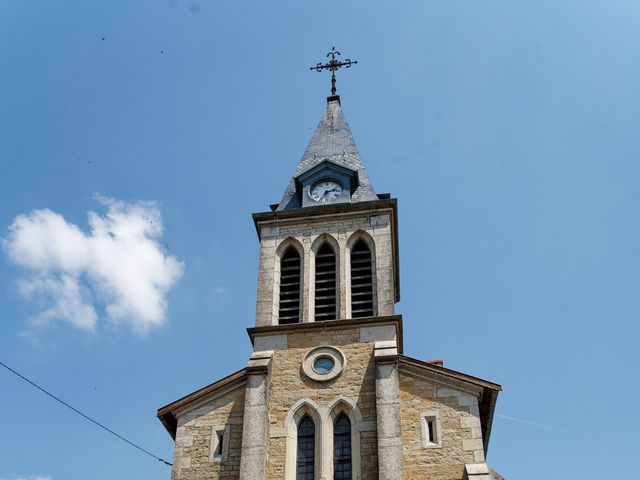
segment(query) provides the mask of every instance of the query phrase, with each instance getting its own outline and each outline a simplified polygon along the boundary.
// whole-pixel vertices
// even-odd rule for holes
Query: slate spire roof
[[[339,96],[332,96],[327,99],[327,106],[325,112],[316,129],[301,159],[277,209],[278,211],[299,208],[301,207],[300,199],[296,193],[295,178],[317,165],[327,160],[331,162],[358,172],[359,185],[356,191],[351,196],[351,202],[369,201],[378,199],[365,169],[364,164],[358,152],[350,130],[342,112]]]

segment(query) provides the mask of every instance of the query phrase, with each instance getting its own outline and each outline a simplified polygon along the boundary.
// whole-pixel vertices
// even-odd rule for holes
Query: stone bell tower
[[[260,244],[260,252],[255,327],[247,330],[254,349],[246,367],[158,410],[158,416],[175,440],[172,479],[313,480],[346,479],[500,479],[485,463],[495,405],[500,385],[445,368],[440,361],[424,362],[403,355],[403,319],[394,312],[399,297],[398,227],[396,198],[375,191],[342,112],[340,99],[333,90],[321,119],[279,203],[253,216]]]

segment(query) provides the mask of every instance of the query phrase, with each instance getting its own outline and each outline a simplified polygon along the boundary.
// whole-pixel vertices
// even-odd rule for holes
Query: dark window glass
[[[295,248],[290,246],[285,252],[281,259],[280,270],[280,287],[279,310],[279,324],[285,324],[298,323],[300,315],[300,290],[301,260],[300,256]]]
[[[351,423],[348,417],[344,414],[340,414],[337,418],[334,425],[334,480],[348,480],[352,479],[352,466],[351,443]]]
[[[223,452],[223,450],[224,432],[217,432],[218,438],[218,443],[217,448],[215,454],[218,456],[222,456]]]
[[[373,316],[373,293],[372,270],[372,261],[371,252],[365,241],[361,239],[357,241],[351,250],[350,261],[351,259],[351,300],[352,318]]]
[[[428,419],[427,422],[428,430],[429,442],[434,443],[435,443],[434,423],[433,420]]]
[[[297,440],[297,459],[296,480],[314,480],[315,441],[315,426],[312,419],[306,414],[300,421],[298,425]]]
[[[315,260],[315,321],[333,320],[337,318],[336,311],[336,256],[334,250],[328,243],[324,243],[318,251]]]

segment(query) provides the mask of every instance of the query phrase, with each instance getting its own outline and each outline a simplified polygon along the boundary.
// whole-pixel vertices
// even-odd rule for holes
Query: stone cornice
[[[256,337],[263,336],[282,335],[318,331],[316,330],[357,329],[372,326],[393,325],[396,330],[397,345],[398,353],[402,353],[403,349],[402,330],[402,315],[391,315],[389,316],[368,317],[353,319],[335,320],[319,322],[300,323],[247,328],[247,332],[253,345]]]

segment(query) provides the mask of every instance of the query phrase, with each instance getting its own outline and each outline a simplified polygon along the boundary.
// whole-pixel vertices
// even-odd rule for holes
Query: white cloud
[[[114,323],[128,323],[137,333],[145,333],[151,328],[162,324],[165,319],[167,292],[182,275],[184,265],[166,251],[158,241],[164,231],[159,210],[154,202],[127,203],[100,197],[99,202],[108,208],[105,214],[88,212],[89,233],[85,233],[77,226],[66,221],[62,215],[47,209],[37,210],[16,217],[9,228],[9,234],[2,242],[10,261],[29,271],[18,283],[21,294],[42,306],[41,311],[32,319],[35,324],[45,324],[55,319],[62,319],[81,329],[94,330],[98,320],[96,304],[104,305],[107,317]]]

